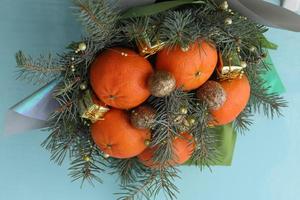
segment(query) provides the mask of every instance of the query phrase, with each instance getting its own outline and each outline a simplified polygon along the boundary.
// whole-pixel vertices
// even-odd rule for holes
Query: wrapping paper
[[[290,10],[295,12],[300,11],[300,0],[284,0],[283,3],[283,7],[284,7]]]

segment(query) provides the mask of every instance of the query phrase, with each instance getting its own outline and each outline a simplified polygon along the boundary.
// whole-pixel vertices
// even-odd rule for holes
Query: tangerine
[[[247,104],[249,100],[250,96],[250,85],[247,77],[245,75],[241,78],[237,78],[232,80],[227,80],[219,82],[225,91],[227,96],[225,103],[219,109],[211,111],[214,118],[216,122],[212,123],[215,125],[224,125],[229,123],[235,120],[238,115],[243,111]]]
[[[91,132],[93,140],[102,151],[112,157],[117,158],[130,158],[135,156],[139,154],[146,149],[146,141],[150,139],[150,131],[147,129],[137,129],[133,127],[130,123],[129,117],[125,111],[117,109],[112,109],[104,115],[104,120],[98,121],[91,126]]]
[[[172,49],[165,48],[158,53],[156,63],[156,68],[160,70],[164,70],[169,72],[175,76],[176,82],[177,87],[181,87],[187,91],[195,89],[199,87],[209,79],[213,72],[216,66],[218,60],[218,56],[216,48],[211,44],[203,40],[201,41],[197,41],[189,46],[186,51],[178,46]]]
[[[182,132],[179,137],[175,138],[172,142],[173,155],[174,155],[172,160],[167,163],[170,165],[182,164],[184,163],[190,158],[195,148],[195,143],[192,136],[188,133],[186,132]],[[153,158],[154,154],[157,147],[148,147],[147,149],[143,151],[140,155],[138,155],[139,160],[146,166],[155,168],[160,166],[159,163],[154,163]]]
[[[106,104],[119,109],[129,109],[137,106],[145,101],[150,96],[150,92],[147,85],[147,81],[149,77],[153,72],[152,66],[148,60],[129,49],[121,48],[112,48],[105,51],[98,56],[92,65],[90,71],[90,79],[91,85],[96,95]]]

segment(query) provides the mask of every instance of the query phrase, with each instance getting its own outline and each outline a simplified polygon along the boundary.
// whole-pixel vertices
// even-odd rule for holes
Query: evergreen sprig
[[[68,130],[72,130],[68,127],[66,126],[69,124],[61,124],[55,128],[53,127],[54,128],[45,129],[51,131],[51,133],[47,138],[42,144],[43,147],[48,150],[51,154],[51,155],[50,159],[56,163],[60,165],[62,164],[66,157],[71,158],[72,156],[72,152],[74,144],[75,144],[76,138],[73,133],[74,132],[67,132]]]
[[[146,167],[140,162],[138,160],[135,156],[134,158],[126,159],[115,159],[113,158],[109,159],[109,167],[111,171],[110,173],[112,174],[116,174],[118,175],[121,182],[121,185],[125,186],[136,182],[139,176],[148,172],[150,170]]]
[[[188,10],[178,11],[170,11],[164,14],[164,19],[159,29],[159,33],[160,39],[166,43],[169,47],[173,47],[177,45],[181,46],[183,49],[186,48],[199,37],[197,30],[194,26],[195,24],[195,18],[192,11],[187,9]]]
[[[176,199],[176,194],[180,191],[174,183],[175,179],[179,178],[178,173],[179,173],[178,169],[173,167],[168,168],[163,168],[156,170],[155,169],[148,172],[139,176],[137,182],[127,185],[121,187],[122,192],[115,194],[119,196],[118,200],[133,200],[146,199],[150,200],[152,196],[155,199],[160,193],[164,194],[165,198],[172,200]]]
[[[79,140],[76,146],[76,154],[72,157],[74,157],[70,165],[71,165],[69,169],[70,171],[70,175],[73,181],[81,180],[81,185],[82,187],[85,181],[86,181],[91,184],[94,185],[93,181],[96,181],[100,183],[102,183],[102,179],[98,176],[103,172],[104,172],[107,165],[107,162],[98,148],[93,142],[85,137],[82,138],[87,139],[86,141]]]
[[[46,56],[41,55],[41,56],[36,59],[34,59],[30,56],[25,55],[22,51],[18,51],[15,56],[19,73],[18,78],[23,79],[24,79],[30,82],[39,84],[48,82],[55,78],[56,78],[65,70],[64,66],[63,66],[59,64],[57,59],[55,58],[50,54]]]
[[[190,131],[193,135],[195,139],[196,147],[191,159],[189,162],[203,169],[205,167],[210,167],[210,165],[214,164],[219,161],[220,153],[218,150],[220,140],[218,136],[217,130],[209,128],[214,121],[206,104],[202,102],[195,101],[193,108],[194,113],[193,114],[194,120],[195,118],[196,123]]]
[[[267,81],[264,80],[260,77],[256,77],[256,79],[251,81],[251,95],[249,105],[250,105],[253,112],[263,113],[266,116],[271,118],[271,119],[275,117],[276,116],[281,116],[282,114],[281,108],[287,107],[287,103],[285,99],[276,93],[271,93],[269,92],[270,88],[268,85]]]
[[[119,19],[119,15],[118,10],[112,2],[105,0],[74,0],[75,8],[76,15],[78,16],[86,30],[88,36],[102,48],[108,46],[106,45],[112,41],[109,41],[117,35],[118,31],[116,27],[117,20]]]
[[[253,124],[253,120],[252,118],[254,114],[251,112],[251,108],[248,103],[246,108],[241,112],[235,120],[233,124],[234,129],[238,132],[244,134],[245,132],[250,130],[250,126]]]
[[[183,122],[187,116],[184,116],[193,112],[193,108],[191,106],[190,108],[193,94],[184,92],[180,89],[173,91],[169,96],[162,98],[151,97],[149,100],[149,104],[153,106],[157,112],[156,117],[156,121],[152,133],[152,139],[151,146],[155,146],[156,148],[154,161],[161,164],[163,166],[171,161],[175,159],[173,155],[172,142],[176,137],[180,136],[180,133],[186,128]],[[186,113],[182,113],[182,109],[186,109]]]

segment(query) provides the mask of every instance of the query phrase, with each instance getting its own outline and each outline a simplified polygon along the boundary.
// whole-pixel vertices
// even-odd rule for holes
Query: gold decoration
[[[94,102],[92,94],[90,90],[86,90],[83,95],[83,97],[79,100],[79,104],[81,112],[81,116],[82,118],[91,120],[92,123],[94,123],[99,120],[103,120],[104,119],[103,117],[105,113],[109,111],[109,108],[99,105],[95,103]]]
[[[243,74],[244,74],[244,70],[247,66],[247,63],[243,61],[241,61],[237,53],[232,53],[226,56],[225,56],[220,53],[219,54],[219,61],[217,69],[218,78],[222,81],[225,80],[231,80],[237,78],[242,78]]]
[[[85,157],[84,155],[84,161],[88,162],[92,159],[90,157],[86,155]]]
[[[110,157],[110,155],[105,153],[103,156],[105,157],[103,158],[107,158],[106,159]]]
[[[180,113],[183,114],[187,114],[188,112],[188,111],[187,107],[183,106],[180,108]]]
[[[193,117],[188,117],[187,121],[188,121],[189,126],[193,126],[196,122],[196,119]]]
[[[226,18],[225,21],[226,26],[227,25],[231,25],[233,22],[231,18]]]
[[[255,46],[251,46],[250,49],[251,52],[255,52],[256,51],[256,47]]]
[[[224,10],[228,10],[228,8],[229,6],[227,1],[224,1],[221,5],[220,3],[220,7],[219,5],[220,9]]]
[[[87,88],[87,87],[86,83],[81,83],[79,87],[80,87],[81,90],[86,90]]]
[[[189,51],[190,47],[188,46],[184,47],[181,47],[181,51],[185,52]]]
[[[136,40],[136,43],[139,50],[141,56],[148,57],[155,54],[162,49],[165,45],[165,43],[160,41],[158,40],[160,39],[156,39],[156,42],[152,42],[150,38],[149,38],[146,33],[145,36],[141,38]]]
[[[79,51],[85,51],[87,49],[87,45],[83,42],[81,43],[79,43],[78,48]]]
[[[247,67],[247,63],[245,61],[241,61],[240,65],[242,68],[246,68]]]
[[[151,144],[150,140],[145,140],[144,144],[147,146],[150,146],[150,142]]]

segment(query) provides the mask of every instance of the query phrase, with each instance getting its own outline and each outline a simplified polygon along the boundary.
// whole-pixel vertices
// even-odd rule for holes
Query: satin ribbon
[[[265,26],[278,28],[293,31],[300,32],[300,16],[297,14],[287,9],[271,3],[260,0],[227,0],[230,6],[230,8],[234,10],[244,16],[245,16],[259,24],[265,25]],[[125,15],[126,17],[143,16],[152,15],[155,11],[152,6],[148,7],[142,7],[135,9],[130,9]],[[175,0],[171,1],[164,1],[164,6],[159,7],[161,12],[163,11],[162,7],[166,8],[165,10],[176,7],[179,5],[187,4],[191,4],[194,0]],[[221,4],[225,0],[213,0],[217,4]],[[155,1],[148,0],[140,1],[141,2],[150,3]],[[182,4],[178,4],[179,1]],[[168,6],[165,5],[168,4]]]
[[[300,11],[300,0],[284,0],[283,3],[283,7],[284,7],[292,11]]]
[[[278,28],[293,31],[300,32],[300,16],[297,14],[285,8],[260,0],[228,0],[230,7],[234,10],[254,21],[258,23],[266,26]],[[224,2],[221,0],[217,0],[217,2]]]
[[[56,87],[59,82],[58,80],[54,80],[43,87],[36,91],[34,93],[22,100],[18,103],[10,108],[8,114],[7,112],[5,127],[5,133],[12,133],[23,132],[27,130],[31,130],[45,127],[48,119],[55,109],[57,109],[59,105],[57,101],[53,97],[53,93]]]

